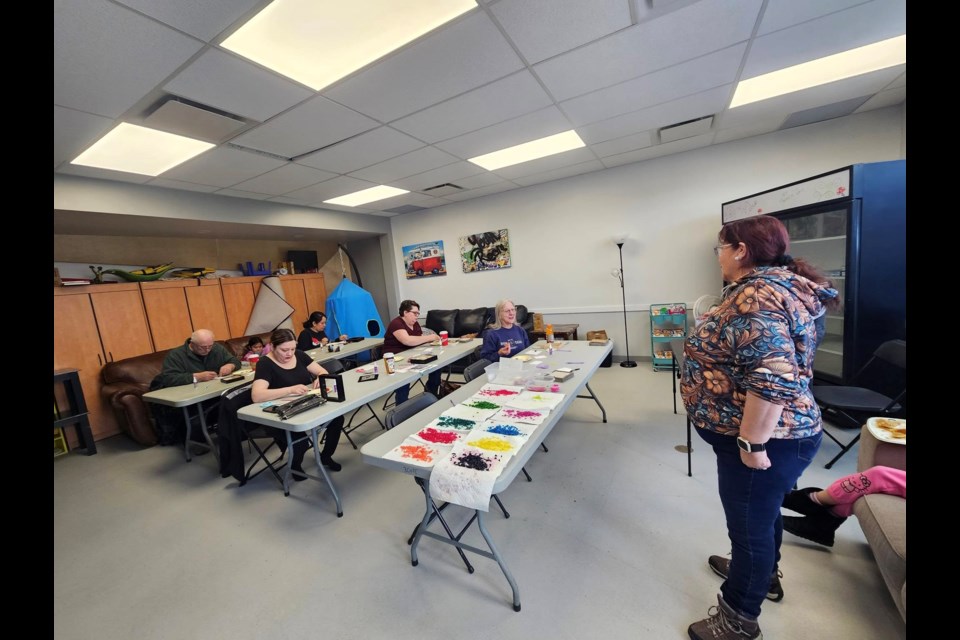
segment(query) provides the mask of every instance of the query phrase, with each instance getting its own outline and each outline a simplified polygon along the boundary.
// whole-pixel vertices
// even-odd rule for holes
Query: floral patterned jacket
[[[686,341],[681,393],[689,416],[695,426],[731,436],[738,435],[747,391],[751,391],[766,400],[785,407],[772,436],[779,439],[798,439],[814,435],[822,429],[821,415],[810,390],[813,360],[817,343],[814,319],[824,312],[823,301],[838,296],[836,289],[824,287],[782,267],[760,267],[728,286],[723,301],[709,313]]]

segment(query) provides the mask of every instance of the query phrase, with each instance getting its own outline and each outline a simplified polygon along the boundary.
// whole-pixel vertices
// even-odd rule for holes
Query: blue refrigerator
[[[826,335],[814,359],[814,373],[817,381],[846,385],[869,359],[879,344],[890,339],[906,339],[906,160],[852,165],[725,203],[722,207],[722,223],[756,215],[772,215],[782,220],[790,233],[792,256],[805,258],[825,272],[840,292],[844,307],[826,316]]]

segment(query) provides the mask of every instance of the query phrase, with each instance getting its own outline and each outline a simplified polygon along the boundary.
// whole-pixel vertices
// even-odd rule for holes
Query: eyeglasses
[[[410,313],[418,317],[421,315],[420,311],[414,311],[412,310],[407,312]]]
[[[194,346],[199,350],[209,350],[213,348],[214,344],[212,343],[208,345],[202,345],[198,343],[193,343]]]
[[[725,247],[732,246],[732,243],[725,243],[727,244],[722,244],[714,246],[713,250],[716,256],[719,256],[720,250],[720,249]]]

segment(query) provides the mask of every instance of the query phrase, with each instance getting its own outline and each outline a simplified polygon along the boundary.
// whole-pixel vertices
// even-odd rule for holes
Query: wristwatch
[[[742,437],[738,436],[737,441],[739,448],[749,453],[760,452],[765,451],[765,443],[752,443]]]

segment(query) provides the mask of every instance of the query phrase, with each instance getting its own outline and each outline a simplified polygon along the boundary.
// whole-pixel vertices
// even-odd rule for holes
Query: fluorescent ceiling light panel
[[[501,168],[552,155],[573,149],[584,147],[586,145],[574,130],[564,132],[483,155],[467,159],[471,162],[491,171]]]
[[[186,161],[215,146],[216,145],[178,135],[127,123],[121,123],[72,161],[71,164],[81,165],[152,176],[156,176]]]
[[[790,67],[739,82],[729,108],[736,107],[882,69],[906,63],[906,36],[903,35],[886,40]]]
[[[324,203],[353,207],[407,193],[410,191],[393,187],[381,185],[342,196],[329,200],[324,201]]]
[[[223,47],[268,68],[317,90],[321,89],[395,50],[477,6],[475,0],[275,0],[221,43]]]

